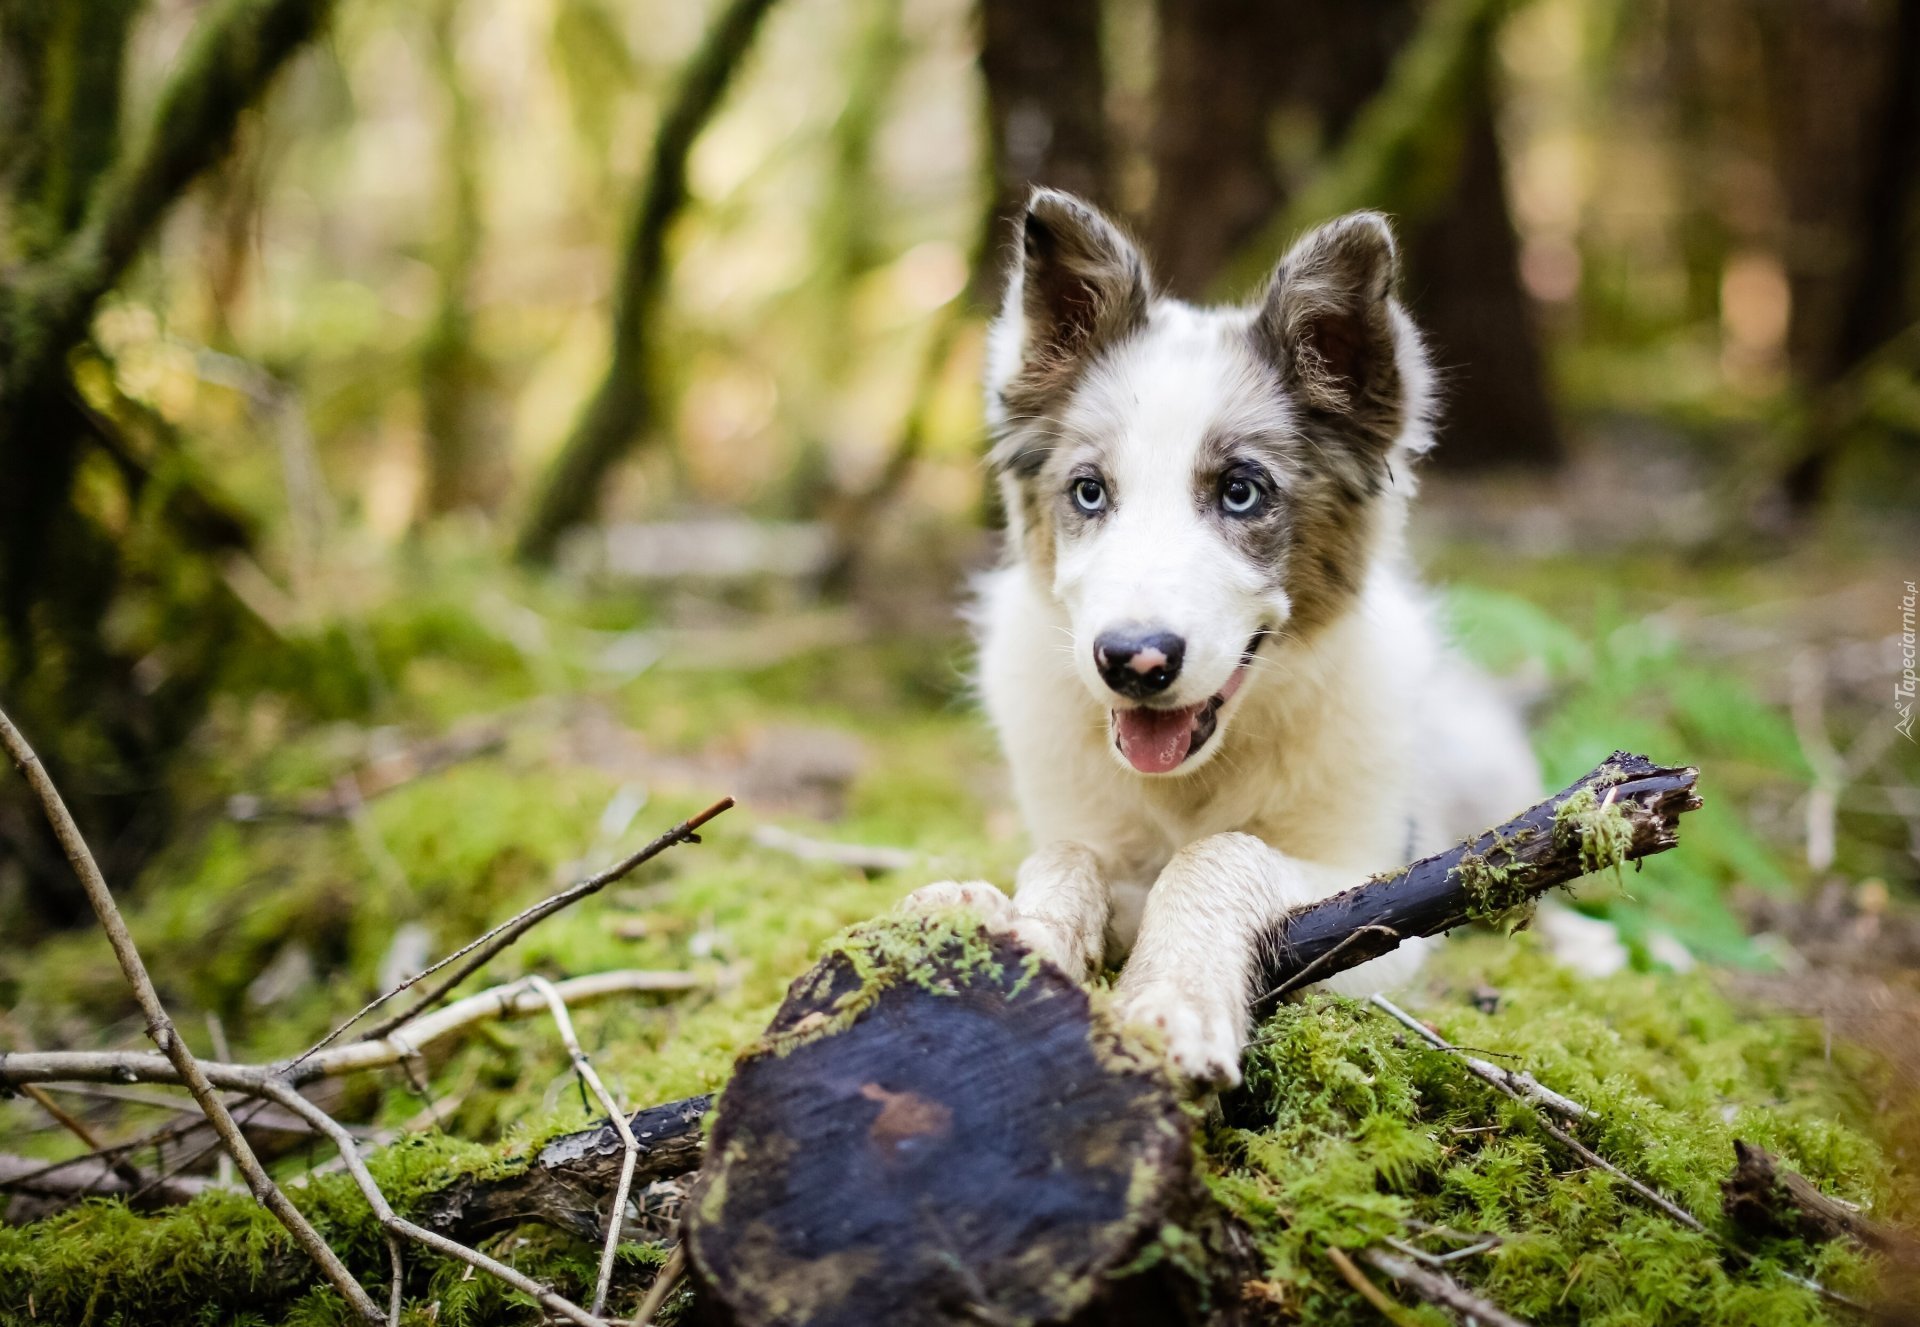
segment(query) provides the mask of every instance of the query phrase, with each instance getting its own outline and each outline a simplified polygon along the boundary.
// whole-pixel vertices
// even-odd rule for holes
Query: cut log
[[[1222,1325],[1265,1321],[1273,1310],[1238,1293],[1255,1274],[1245,1233],[1208,1200],[1195,1175],[1184,1095],[1155,1060],[1110,1022],[1099,998],[1003,937],[954,918],[895,918],[855,930],[793,987],[765,1037],[742,1056],[717,1112],[706,1165],[687,1210],[685,1240],[703,1322],[727,1327],[927,1327],[957,1323]],[[1275,927],[1264,968],[1271,998],[1375,957],[1411,937],[1437,934],[1475,918],[1509,915],[1557,884],[1673,846],[1678,815],[1697,806],[1695,773],[1618,753],[1577,784],[1481,837],[1293,914]]]
[[[724,1099],[686,1225],[688,1246],[710,1323],[917,1327],[960,1322],[1174,1323],[1198,1321],[1202,1285],[1143,1253],[1165,1225],[1207,1212],[1192,1173],[1190,1126],[1178,1091],[1159,1064],[1097,1013],[1087,990],[1010,941],[949,918],[901,918],[856,933],[795,985],[764,1038],[741,1058]]]

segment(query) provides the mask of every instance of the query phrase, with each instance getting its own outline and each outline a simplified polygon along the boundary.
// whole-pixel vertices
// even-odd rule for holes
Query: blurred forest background
[[[583,923],[527,963],[742,960],[758,966],[731,1023],[618,1025],[661,1055],[627,1087],[692,1091],[820,937],[945,869],[1007,876],[1020,848],[988,739],[966,709],[963,581],[994,556],[977,374],[1010,214],[1030,181],[1076,190],[1129,220],[1178,294],[1244,298],[1306,224],[1361,205],[1394,214],[1408,254],[1407,297],[1447,373],[1449,403],[1415,531],[1463,641],[1523,695],[1556,785],[1618,746],[1701,765],[1708,805],[1679,852],[1588,900],[1643,966],[1727,962],[1765,994],[1900,1056],[1920,998],[1920,758],[1895,727],[1902,597],[1920,559],[1920,0],[705,0],[0,0],[0,700],[47,757],[175,999],[221,1017],[236,1044],[284,1048],[611,847],[629,830],[738,791],[740,824],[900,846],[918,866],[877,881],[760,840],[669,900],[640,892],[627,930]],[[137,1036],[71,874],[21,786],[0,786],[0,1046]],[[515,1118],[471,1074],[469,1134]],[[54,1139],[24,1108],[17,1138]]]

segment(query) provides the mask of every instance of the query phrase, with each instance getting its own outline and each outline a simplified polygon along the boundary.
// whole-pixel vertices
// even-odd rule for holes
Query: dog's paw
[[[964,908],[979,915],[991,931],[1012,931],[1017,918],[1012,900],[998,887],[989,882],[975,880],[966,882],[946,881],[927,885],[908,895],[898,906],[899,911],[916,914],[928,914]]]
[[[1163,1040],[1168,1058],[1180,1075],[1213,1088],[1231,1088],[1241,1082],[1240,1059],[1244,1044],[1245,1010],[1239,1001],[1208,994],[1200,985],[1174,981],[1152,981],[1129,990],[1124,980],[1117,994],[1117,1012],[1124,1023],[1152,1030]]]

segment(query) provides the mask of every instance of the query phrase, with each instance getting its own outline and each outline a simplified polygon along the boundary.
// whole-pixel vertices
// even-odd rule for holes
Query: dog
[[[1485,827],[1537,799],[1539,776],[1520,724],[1487,680],[1450,652],[1402,546],[1416,460],[1432,444],[1435,379],[1419,334],[1395,295],[1400,258],[1387,220],[1358,211],[1312,230],[1285,256],[1252,306],[1201,308],[1157,294],[1143,256],[1120,228],[1085,201],[1042,187],[1030,196],[1006,296],[987,343],[988,457],[1008,514],[1007,559],[978,586],[978,689],[1003,747],[1034,849],[1018,869],[1012,898],[987,882],[943,882],[914,892],[910,910],[970,907],[1079,978],[1125,960],[1114,989],[1121,1017],[1157,1030],[1177,1071],[1205,1085],[1237,1084],[1263,942],[1283,915]],[[1324,984],[1355,995],[1404,983],[1421,961],[1410,943]]]

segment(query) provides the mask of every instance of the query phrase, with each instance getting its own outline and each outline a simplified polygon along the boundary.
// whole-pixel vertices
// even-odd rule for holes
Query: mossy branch
[[[1658,766],[1641,756],[1618,752],[1565,790],[1474,839],[1289,914],[1267,939],[1260,988],[1266,991],[1255,1008],[1269,1008],[1284,994],[1389,952],[1410,938],[1438,935],[1470,921],[1500,917],[1579,877],[1666,850],[1676,845],[1678,816],[1702,805],[1695,792],[1696,768]]]
[[[656,131],[645,182],[630,224],[623,262],[615,288],[610,361],[601,383],[549,469],[518,535],[516,555],[531,562],[550,559],[563,533],[590,516],[604,476],[651,424],[655,335],[666,283],[668,232],[688,200],[687,163],[693,147],[745,59],[773,0],[731,0],[698,49]]]
[[[260,99],[289,59],[320,31],[332,7],[331,0],[226,0],[196,28],[139,143],[104,176],[79,227],[56,253],[23,272],[10,296],[6,328],[0,331],[0,400],[12,399],[57,367],[66,351],[82,337],[97,302],[115,285],[192,181],[227,153],[242,114]]]

